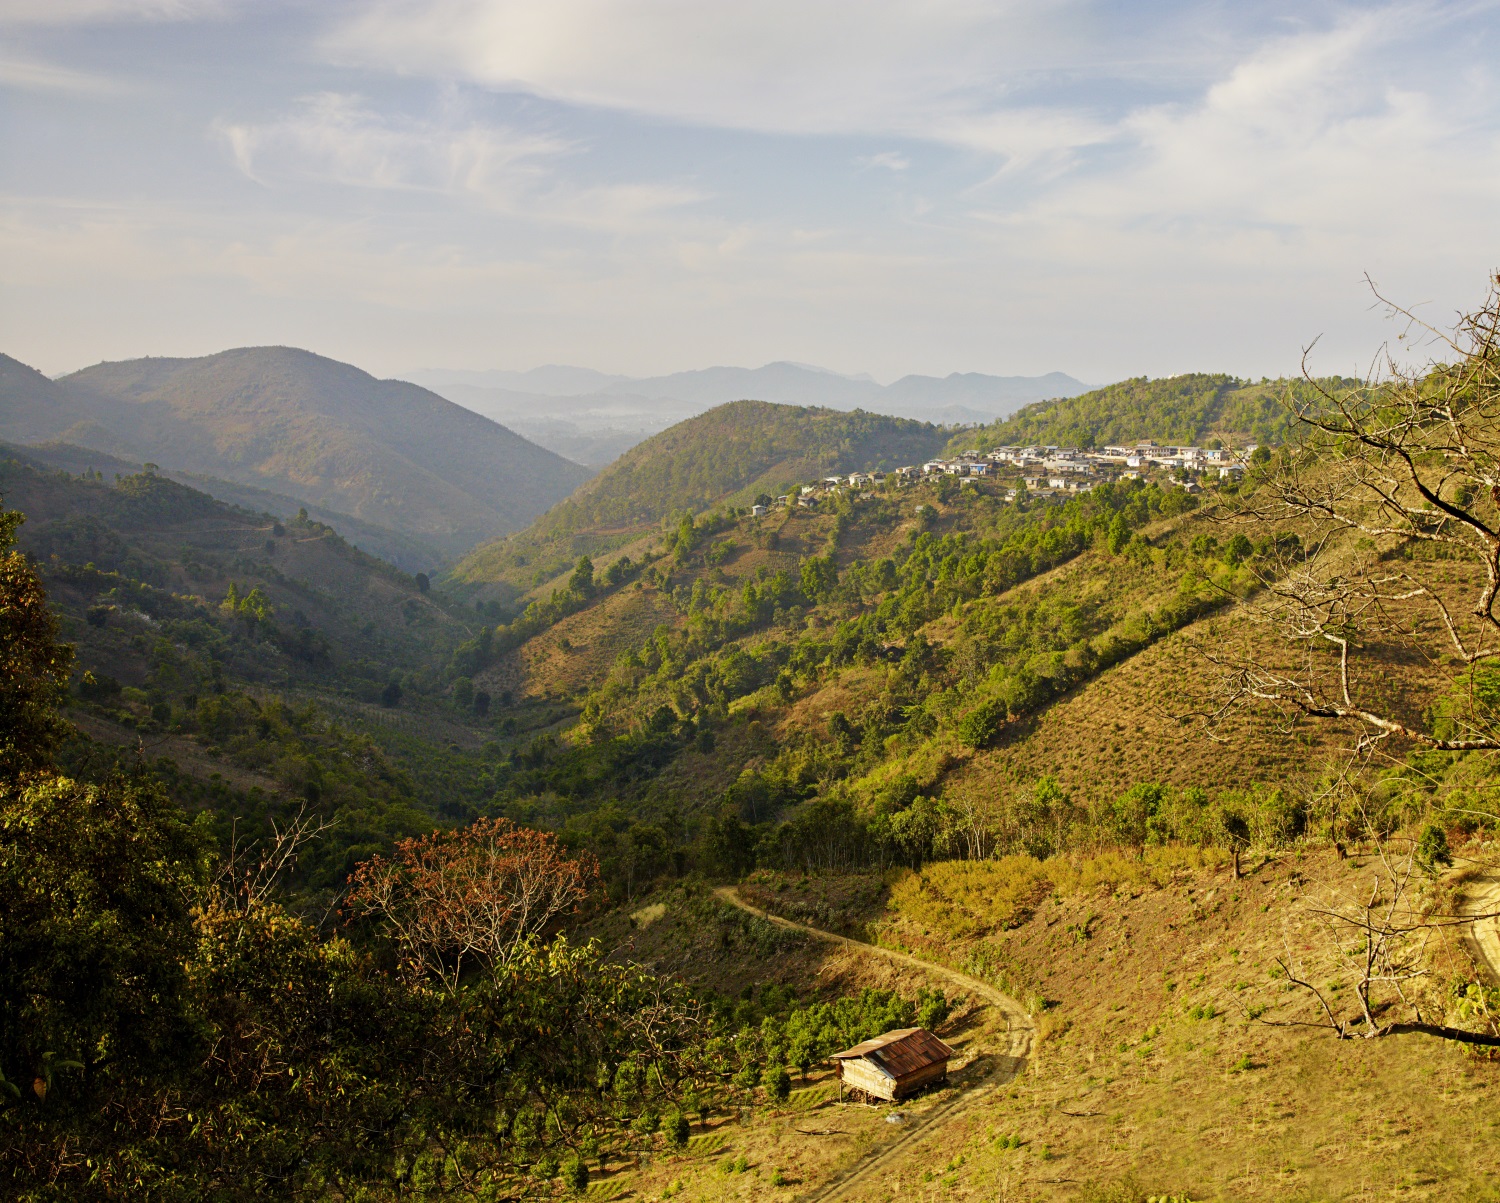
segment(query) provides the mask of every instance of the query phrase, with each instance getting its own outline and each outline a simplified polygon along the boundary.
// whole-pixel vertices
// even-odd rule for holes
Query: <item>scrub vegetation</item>
[[[1034,496],[1020,482],[944,478],[831,492],[812,509],[774,502],[824,472],[921,462],[955,432],[865,415],[737,403],[645,442],[522,536],[481,548],[450,575],[407,574],[357,550],[324,523],[231,507],[160,473],[60,472],[16,448],[0,464],[0,1181],[23,1199],[706,1198],[788,1198],[838,1180],[851,1198],[939,1190],[954,1198],[1338,1198],[1386,1188],[1416,1197],[1491,1198],[1500,986],[1471,918],[1496,909],[1495,612],[1496,301],[1454,334],[1451,363],[1414,376],[1277,388],[1210,376],[1128,382],[959,436],[969,448],[997,442],[1234,437],[1274,445],[1238,480],[1117,479],[1068,496]],[[951,1081],[887,1114],[841,1103],[826,1057],[890,1027],[932,1027],[956,1050]]]

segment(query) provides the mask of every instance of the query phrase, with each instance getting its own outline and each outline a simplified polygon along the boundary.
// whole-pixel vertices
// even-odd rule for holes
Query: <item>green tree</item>
[[[789,1096],[791,1083],[790,1075],[784,1066],[778,1064],[768,1068],[762,1076],[762,1084],[766,1087],[769,1097],[777,1102],[785,1102]]]
[[[54,707],[65,684],[73,657],[72,648],[57,641],[58,623],[48,607],[45,590],[26,556],[15,548],[15,532],[25,518],[19,512],[0,510],[0,781],[14,780],[18,775],[38,771],[49,764],[61,731]]]
[[[810,557],[802,561],[800,572],[800,579],[802,591],[810,600],[819,601],[828,594],[837,586],[838,576],[836,561],[832,555]]]
[[[111,1082],[166,1078],[196,1062],[200,1050],[187,999],[185,968],[195,946],[191,909],[207,875],[203,843],[155,783],[120,780],[93,786],[59,776],[31,781],[0,796],[0,1069],[9,1080],[41,1078],[48,1057],[81,1062],[83,1071],[54,1090],[86,1109],[90,1088]]]
[[[564,1183],[567,1188],[575,1193],[582,1194],[587,1190],[590,1174],[587,1166],[583,1158],[575,1154],[564,1163],[561,1174]]]
[[[462,709],[467,710],[472,706],[475,700],[475,693],[472,680],[468,677],[462,676],[454,680],[452,687],[452,695],[455,705]]]
[[[1002,700],[990,698],[983,700],[960,721],[957,734],[960,742],[969,747],[977,749],[989,743],[1004,724],[1008,713],[1007,706]]]

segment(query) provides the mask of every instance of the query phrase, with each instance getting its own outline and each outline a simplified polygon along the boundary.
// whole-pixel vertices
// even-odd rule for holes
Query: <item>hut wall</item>
[[[896,1080],[888,1076],[863,1059],[848,1059],[840,1062],[843,1082],[848,1086],[861,1090],[873,1096],[890,1100],[895,1098]]]
[[[892,1097],[896,1099],[907,1097],[928,1085],[943,1078],[947,1071],[947,1061],[940,1061],[914,1071],[899,1078],[896,1082]]]

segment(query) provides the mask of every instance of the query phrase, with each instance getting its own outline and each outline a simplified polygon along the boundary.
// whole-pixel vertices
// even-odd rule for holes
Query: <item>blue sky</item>
[[[1477,302],[1500,259],[1500,11],[1495,3],[990,3],[974,0],[369,0],[0,0],[0,348],[53,374],[110,357],[201,354],[236,345],[287,342],[394,376],[419,367],[522,368],[558,361],[635,374],[789,359],[887,380],[908,372],[1071,373],[1090,382],[1208,368],[1253,376],[1296,370],[1302,347],[1319,336],[1318,369],[1359,372],[1396,329],[1372,305],[1363,276],[1440,323]]]

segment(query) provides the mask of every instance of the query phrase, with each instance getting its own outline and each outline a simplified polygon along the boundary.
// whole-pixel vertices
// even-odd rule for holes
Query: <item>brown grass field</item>
[[[1304,899],[1367,886],[1368,860],[1311,850],[1257,862],[1236,882],[1223,856],[1161,849],[1142,862],[1120,853],[1073,864],[1055,891],[1034,893],[1015,927],[987,926],[990,902],[1013,872],[988,863],[993,880],[956,887],[948,864],[928,867],[935,886],[979,908],[968,916],[921,903],[922,892],[905,879],[759,877],[749,888],[758,905],[788,898],[788,915],[839,912],[878,923],[881,940],[939,962],[978,969],[1024,999],[1036,1017],[1039,1039],[1020,1079],[953,1108],[879,1170],[831,1197],[858,1199],[1139,1200],[1149,1196],[1212,1200],[1496,1199],[1500,1187],[1500,1062],[1421,1035],[1340,1042],[1324,1029],[1296,1025],[1316,1018],[1306,996],[1277,977],[1274,958],[1284,956],[1339,998],[1350,977],[1301,906]],[[816,1078],[786,1106],[716,1117],[689,1152],[616,1168],[592,1189],[601,1198],[720,1200],[821,1198],[820,1188],[900,1137],[903,1128],[883,1122],[890,1109],[836,1103]],[[732,915],[709,921],[678,894],[642,910],[643,925],[620,913],[605,925],[631,955],[726,990],[775,977],[824,995],[876,983],[915,989],[917,975],[866,955],[804,941],[758,947],[753,932],[726,946],[719,928],[739,923]],[[1474,970],[1456,941],[1440,940],[1431,948],[1432,994]],[[966,1009],[940,1034],[959,1045],[983,1040],[984,1013]],[[899,1108],[915,1119],[959,1094],[951,1087]],[[725,1163],[742,1154],[748,1168],[724,1173]],[[1458,850],[1491,858],[1491,847]]]

